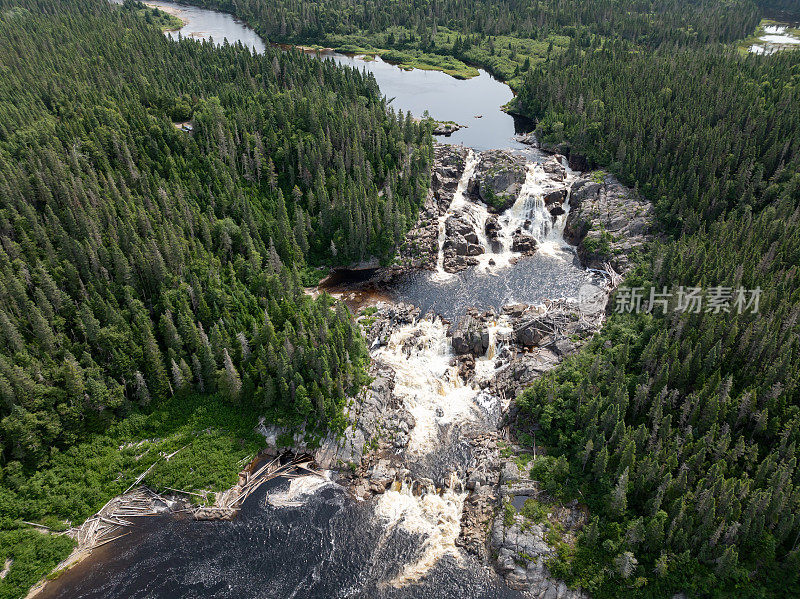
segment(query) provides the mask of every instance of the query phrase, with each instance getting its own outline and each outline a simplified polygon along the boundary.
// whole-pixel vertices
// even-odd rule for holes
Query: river
[[[436,72],[403,70],[388,64],[335,54],[330,57],[340,63],[370,70],[395,107],[418,115],[426,109],[436,117],[470,125],[447,140],[480,151],[494,147],[528,152],[528,177],[515,205],[500,217],[500,242],[489,248],[479,265],[458,274],[418,272],[386,292],[393,300],[416,304],[430,317],[396,328],[385,345],[372,352],[373,358],[395,371],[394,394],[416,421],[402,459],[410,473],[383,494],[367,501],[356,501],[337,483],[311,476],[270,482],[248,499],[234,521],[200,522],[178,516],[146,517],[123,538],[105,546],[45,587],[42,598],[91,598],[258,597],[279,599],[298,598],[513,598],[527,596],[508,588],[496,572],[456,545],[466,493],[462,482],[471,451],[460,430],[496,428],[502,401],[459,379],[443,318],[454,320],[469,306],[495,307],[517,302],[532,304],[549,299],[573,297],[589,278],[561,237],[565,215],[553,221],[544,209],[542,157],[514,141],[515,120],[499,108],[512,97],[508,87],[485,74],[464,82]],[[173,11],[186,21],[179,35],[240,42],[262,53],[265,45],[252,30],[227,14],[155,0],[147,3]],[[511,230],[528,226],[542,248],[534,256],[516,261],[509,248]],[[492,348],[475,362],[477,375],[491,378],[496,371],[494,335],[508,326],[501,318],[493,328]],[[486,207],[456,194],[452,206],[475,220],[479,233],[486,218]],[[467,174],[458,188],[463,192]]]

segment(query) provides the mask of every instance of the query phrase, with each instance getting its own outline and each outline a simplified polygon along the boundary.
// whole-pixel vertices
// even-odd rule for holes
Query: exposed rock
[[[196,520],[232,520],[238,513],[238,509],[234,508],[228,508],[214,507],[208,508],[204,507],[200,507],[193,510],[192,515]]]
[[[563,181],[566,177],[566,170],[561,162],[564,156],[557,155],[549,157],[543,164],[542,167],[545,173],[546,173],[553,179],[557,181]]]
[[[497,216],[493,215],[489,215],[486,220],[484,228],[486,236],[489,240],[495,241],[498,239],[501,228]]]
[[[574,171],[585,172],[590,170],[590,165],[587,157],[583,155],[573,151],[569,153],[568,163],[570,168]]]
[[[629,254],[648,239],[654,216],[653,205],[609,174],[598,172],[586,178],[578,179],[572,186],[570,197],[570,209],[565,228],[565,238],[571,243],[578,246],[578,254],[583,264],[593,268],[601,268],[608,261],[617,272],[624,273],[630,266]]]
[[[586,156],[574,150],[567,141],[555,144],[550,142],[541,142],[540,146],[543,151],[558,155],[562,155],[567,157],[569,168],[575,171],[584,172],[590,170],[591,166]]]
[[[539,147],[539,142],[534,133],[530,132],[516,135],[514,139],[519,142],[533,147]]]
[[[501,150],[489,150],[481,154],[481,159],[469,184],[468,193],[486,203],[491,211],[499,213],[504,211],[515,202],[526,177],[526,166],[524,158],[509,153]]]
[[[549,205],[555,203],[559,204],[563,203],[567,196],[567,192],[566,188],[560,188],[544,193],[543,199],[546,205]]]
[[[552,328],[546,323],[541,320],[537,319],[515,330],[515,338],[517,342],[526,347],[530,347],[544,345],[551,341]]]
[[[549,213],[554,217],[560,216],[564,214],[566,212],[562,206],[554,204],[548,208]]]
[[[500,510],[494,520],[491,535],[491,546],[497,556],[497,568],[510,587],[519,590],[528,591],[533,597],[557,599],[588,599],[589,595],[579,589],[575,590],[569,589],[564,582],[554,578],[547,568],[546,563],[557,551],[547,543],[548,532],[553,525],[551,521],[556,521],[566,532],[566,537],[570,542],[574,542],[575,534],[585,523],[585,514],[575,504],[571,506],[552,506],[552,512],[543,521],[530,521],[510,505],[512,513],[510,522],[506,509]],[[507,484],[499,486],[507,501],[513,500],[513,495],[509,495]],[[534,487],[530,496],[535,497],[540,494]],[[503,467],[504,472],[511,462],[507,462]],[[523,495],[523,500],[529,495]]]
[[[457,255],[454,250],[451,249],[444,252],[444,270],[449,273],[456,273],[478,264],[478,260],[474,257],[462,255]]]
[[[509,461],[504,464],[502,468],[500,482],[501,484],[514,483],[519,481],[521,476],[519,469],[513,461]]]
[[[521,253],[524,255],[532,255],[536,250],[537,244],[535,238],[522,232],[521,230],[517,230],[512,237],[512,251]]]
[[[431,178],[431,186],[425,203],[421,209],[417,221],[407,234],[403,245],[399,248],[397,266],[410,269],[435,269],[438,250],[438,218],[446,212],[451,202],[465,165],[467,150],[457,146],[434,144],[434,162]]]
[[[432,130],[432,134],[442,136],[448,136],[464,127],[465,126],[455,123],[438,123],[436,127]]]
[[[483,356],[486,352],[489,346],[489,333],[482,323],[470,316],[465,316],[451,329],[453,350],[457,355],[470,354],[476,357]]]

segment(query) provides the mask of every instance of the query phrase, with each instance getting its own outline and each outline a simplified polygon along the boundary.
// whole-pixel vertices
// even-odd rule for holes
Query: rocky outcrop
[[[553,190],[547,192],[543,195],[543,199],[545,203],[545,205],[549,206],[553,204],[563,204],[563,203],[567,196],[567,188],[561,188]]]
[[[500,479],[499,464],[500,466],[499,439],[498,434],[494,432],[488,432],[468,438],[473,459],[466,473],[466,487],[469,493],[463,507],[461,523],[461,531],[456,543],[488,565],[491,558],[488,548],[487,532],[497,511],[498,497],[497,487]]]
[[[604,263],[610,263],[617,272],[623,273],[630,268],[630,254],[649,239],[654,216],[653,205],[637,193],[621,184],[614,176],[599,171],[573,182],[570,197],[570,209],[565,228],[565,238],[578,248],[578,254],[583,264],[593,268],[603,268]]]
[[[457,146],[434,144],[434,164],[431,175],[431,184],[426,201],[419,214],[417,221],[407,234],[405,240],[398,252],[397,266],[410,269],[427,269],[431,270],[435,268],[438,251],[438,219],[449,207],[465,165],[467,150]]]
[[[467,315],[460,320],[457,325],[451,328],[452,343],[453,351],[458,355],[470,354],[476,357],[484,356],[489,346],[489,335],[488,331],[483,324],[471,316]]]
[[[536,252],[537,243],[535,238],[522,232],[521,230],[516,230],[512,236],[512,251],[521,253],[523,255],[531,255]]]
[[[558,181],[564,181],[566,177],[566,170],[562,163],[564,157],[559,155],[555,155],[550,157],[543,163],[542,167],[545,173],[549,175],[551,179]]]
[[[459,272],[478,263],[474,257],[484,253],[485,249],[481,244],[479,238],[468,217],[463,214],[454,214],[445,220],[445,240],[443,246],[444,270],[451,273]]]
[[[550,153],[565,156],[569,167],[572,171],[584,172],[588,171],[592,168],[590,162],[586,156],[576,150],[567,142],[556,143],[546,142],[541,142],[539,147],[544,151]]]
[[[557,552],[547,541],[547,537],[554,524],[550,519],[556,520],[569,534],[579,529],[583,523],[583,518],[572,513],[583,514],[575,508],[568,509],[569,515],[564,519],[548,514],[542,521],[534,522],[518,512],[509,502],[516,497],[509,493],[509,489],[501,486],[505,497],[506,507],[495,517],[492,528],[491,545],[497,556],[497,568],[510,587],[519,590],[528,591],[532,596],[547,599],[588,599],[589,595],[580,589],[569,589],[565,583],[552,577],[545,564]]]
[[[497,216],[493,215],[489,215],[485,221],[484,230],[486,236],[488,240],[493,241],[497,241],[500,233],[501,229]]]
[[[450,122],[441,122],[443,123],[438,123],[432,131],[432,135],[444,136],[448,137],[453,133],[465,127],[465,126],[456,123]]]
[[[501,150],[489,150],[481,154],[481,159],[468,186],[468,194],[486,203],[490,210],[497,213],[501,213],[512,205],[516,200],[526,177],[526,166],[524,158]]]

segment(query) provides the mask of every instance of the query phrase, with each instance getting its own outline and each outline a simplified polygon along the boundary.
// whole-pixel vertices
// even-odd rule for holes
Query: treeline
[[[553,495],[587,502],[592,521],[573,548],[563,546],[552,571],[599,597],[663,597],[683,590],[691,596],[782,597],[800,595],[800,428],[800,294],[800,64],[797,52],[758,58],[712,47],[641,49],[619,40],[594,45],[588,52],[572,48],[547,64],[533,67],[523,83],[517,105],[539,120],[538,135],[551,142],[567,141],[597,164],[610,169],[656,203],[665,238],[652,246],[650,258],[627,279],[625,285],[675,289],[683,287],[762,289],[759,313],[677,313],[649,315],[613,315],[599,338],[585,351],[522,394],[520,431],[537,422],[551,456],[537,471]]]
[[[377,35],[395,26],[406,30],[402,40],[405,45],[432,51],[430,43],[438,27],[446,27],[462,35],[475,34],[490,36],[514,35],[520,37],[538,39],[554,33],[575,37],[581,35],[618,37],[650,46],[657,46],[663,43],[700,43],[727,42],[749,35],[758,23],[758,9],[752,0],[733,0],[722,2],[715,0],[603,0],[595,2],[550,0],[527,1],[523,0],[477,1],[458,0],[399,2],[392,0],[376,0],[366,3],[354,3],[347,0],[192,0],[193,4],[226,10],[251,23],[273,42],[326,42],[331,36],[352,34]],[[394,42],[402,45],[399,35]]]
[[[303,294],[305,265],[390,256],[427,192],[431,155],[429,130],[388,109],[372,77],[294,53],[271,50],[260,56],[243,47],[189,41],[173,42],[136,15],[136,5],[117,8],[102,0],[4,2],[0,2],[0,198],[0,436],[3,460],[41,466],[51,447],[68,445],[138,407],[181,392],[213,393],[284,423],[336,428],[342,425],[341,406],[365,379],[366,349],[345,308],[324,297],[313,301]],[[178,128],[179,122],[190,122],[193,132]]]
[[[566,139],[596,163],[610,168],[629,184],[638,184],[641,191],[655,202],[666,225],[679,232],[696,231],[734,209],[748,206],[755,211],[775,201],[783,184],[800,168],[800,91],[797,54],[783,53],[766,59],[760,56],[740,57],[732,48],[679,49],[672,47],[644,53],[623,42],[609,42],[587,51],[574,47],[546,64],[538,65],[527,74],[516,99],[517,108],[538,120],[537,132],[543,140],[559,141]]]

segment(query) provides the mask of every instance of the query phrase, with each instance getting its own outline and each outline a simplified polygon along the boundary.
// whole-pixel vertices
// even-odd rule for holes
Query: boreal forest
[[[190,445],[209,457],[200,465],[184,455],[149,478],[153,486],[229,487],[240,461],[260,448],[252,427],[260,420],[319,437],[345,429],[345,409],[370,381],[368,344],[348,308],[328,295],[307,295],[332,266],[391,261],[428,197],[434,155],[431,123],[393,108],[370,73],[269,44],[262,55],[239,44],[170,39],[137,1],[114,5],[105,0],[0,0],[0,560],[13,564],[0,580],[0,597],[19,597],[71,552],[71,539],[31,529],[30,521],[57,532],[90,516],[154,461],[123,445],[132,439],[159,438],[165,453]],[[739,45],[768,16],[800,21],[800,5],[792,0],[371,0],[192,0],[188,3],[230,12],[274,44],[300,44],[375,54],[410,67],[441,68],[465,78],[478,66],[509,84],[516,93],[506,110],[530,118],[542,143],[584,156],[654,203],[658,231],[624,281],[630,287],[721,286],[761,290],[759,313],[610,314],[601,332],[583,349],[519,394],[513,430],[521,445],[548,447],[531,473],[553,498],[584,502],[591,517],[574,544],[557,541],[551,573],[594,597],[799,597],[800,586],[800,50],[753,55]],[[191,467],[216,473],[192,480]]]

